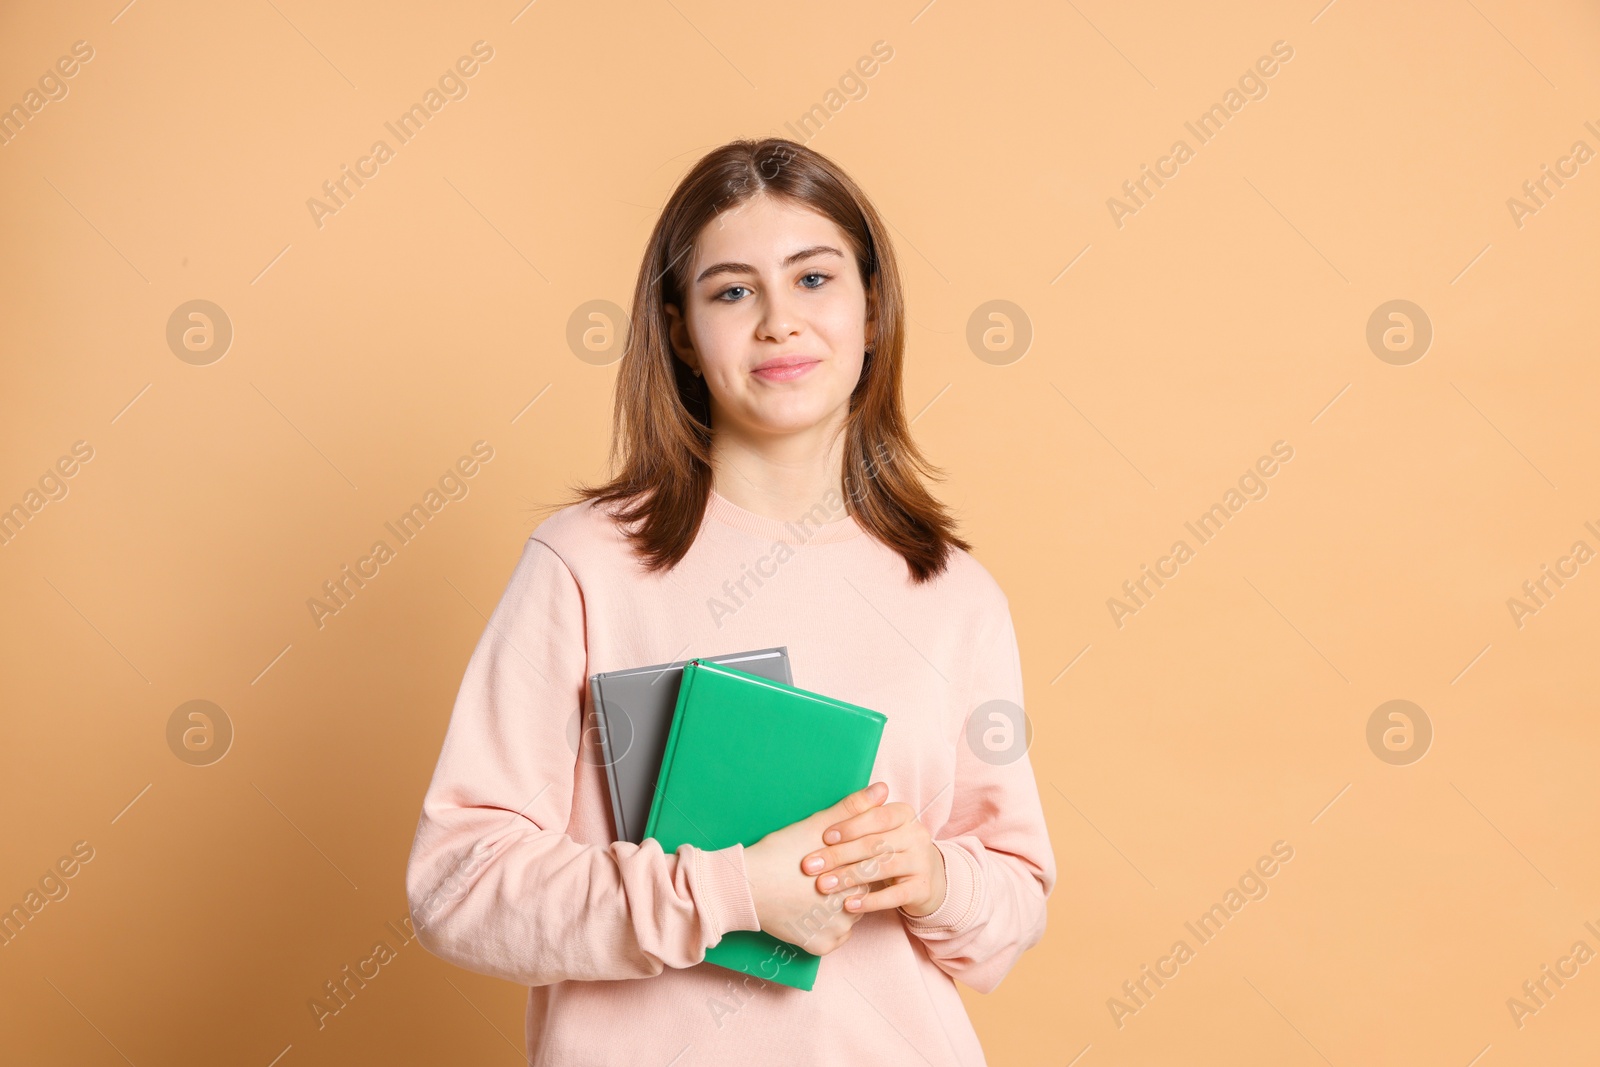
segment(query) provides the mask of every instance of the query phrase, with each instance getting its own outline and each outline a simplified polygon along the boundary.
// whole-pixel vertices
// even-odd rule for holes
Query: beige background
[[[1600,161],[1589,161],[1521,225],[1506,202],[1583,142],[1600,151],[1600,13],[1578,1],[1183,5],[812,4],[781,10],[696,3],[345,5],[115,1],[7,6],[0,18],[0,104],[18,103],[80,39],[94,54],[0,151],[1,508],[21,503],[78,440],[94,454],[0,551],[2,905],[17,904],[80,840],[94,855],[0,953],[0,1038],[14,1063],[518,1063],[524,990],[450,967],[410,943],[320,1032],[306,1002],[407,914],[401,875],[461,672],[543,503],[602,471],[615,366],[567,343],[569,317],[592,300],[626,304],[653,216],[691,161],[728,138],[779,132],[817,104],[829,118],[801,135],[854,174],[893,225],[911,302],[906,405],[982,560],[1009,594],[1021,644],[1036,769],[1061,873],[1046,938],[989,998],[963,992],[993,1064],[1548,1064],[1600,1047],[1600,962],[1591,961],[1519,1026],[1506,1002],[1582,942],[1600,953],[1595,691],[1600,562],[1589,562],[1519,628],[1507,603],[1580,540],[1600,551],[1595,294]],[[495,458],[321,630],[305,605],[481,439]],[[320,229],[305,206],[480,39],[494,57]],[[1294,457],[1120,629],[1105,603],[1175,541],[1280,439]],[[1137,213],[1116,226],[1106,201],[1156,160],[1278,40],[1294,55]],[[188,700],[213,701],[236,731],[224,760],[189,766],[167,744],[167,721]],[[1367,346],[1368,317],[1396,298],[1423,308],[1435,335],[1422,359],[1393,366]],[[1367,746],[1368,718],[1394,698],[1419,705],[1435,733],[1423,759],[1395,766]],[[221,360],[194,366],[167,345],[168,318],[196,298],[222,307],[235,334]],[[1295,854],[1204,947],[1185,930],[1280,840]],[[1014,303],[1033,333],[1027,351],[974,352],[968,322],[990,300]],[[1195,956],[1119,1028],[1107,1003],[1182,938]],[[828,94],[877,40],[893,49],[854,100]]]

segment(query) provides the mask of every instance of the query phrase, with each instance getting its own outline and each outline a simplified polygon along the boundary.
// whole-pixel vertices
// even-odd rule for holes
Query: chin
[[[786,436],[810,431],[820,423],[821,419],[805,420],[777,420],[766,419],[757,421],[756,425],[762,431],[773,436]]]
[[[791,403],[766,405],[763,410],[752,413],[751,422],[762,430],[772,434],[791,434],[810,430],[825,421],[830,410],[828,404],[809,398],[793,398]]]

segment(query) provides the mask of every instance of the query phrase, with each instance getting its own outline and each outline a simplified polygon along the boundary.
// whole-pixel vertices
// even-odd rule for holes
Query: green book
[[[868,785],[887,717],[875,711],[718,664],[693,659],[685,666],[644,836],[656,839],[666,854],[686,843],[708,851],[753,844],[769,833],[808,817]],[[705,955],[705,962],[805,990],[813,989],[821,957],[762,931],[730,931]]]

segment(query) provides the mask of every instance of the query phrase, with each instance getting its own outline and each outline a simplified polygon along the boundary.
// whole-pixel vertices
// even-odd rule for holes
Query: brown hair
[[[731,141],[702,157],[677,186],[650,235],[635,287],[632,312],[616,387],[610,461],[615,476],[603,484],[574,486],[575,500],[624,505],[611,510],[649,570],[674,566],[687,552],[699,530],[712,488],[709,386],[672,353],[664,304],[684,307],[697,236],[718,213],[762,193],[809,208],[833,221],[850,242],[866,291],[872,345],[867,349],[862,376],[850,398],[845,434],[843,477],[847,508],[866,533],[904,556],[914,581],[925,582],[943,571],[952,548],[971,549],[957,534],[944,505],[930,494],[919,475],[943,477],[917,450],[901,405],[904,339],[904,296],[885,225],[865,195],[832,161],[788,138]]]

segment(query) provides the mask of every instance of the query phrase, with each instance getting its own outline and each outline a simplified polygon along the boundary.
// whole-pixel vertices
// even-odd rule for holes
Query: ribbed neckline
[[[735,504],[713,489],[708,500],[706,515],[723,523],[769,541],[777,541],[793,545],[828,543],[843,541],[862,535],[864,531],[852,516],[847,513],[843,518],[832,522],[818,523],[814,518],[787,522],[754,513]]]

